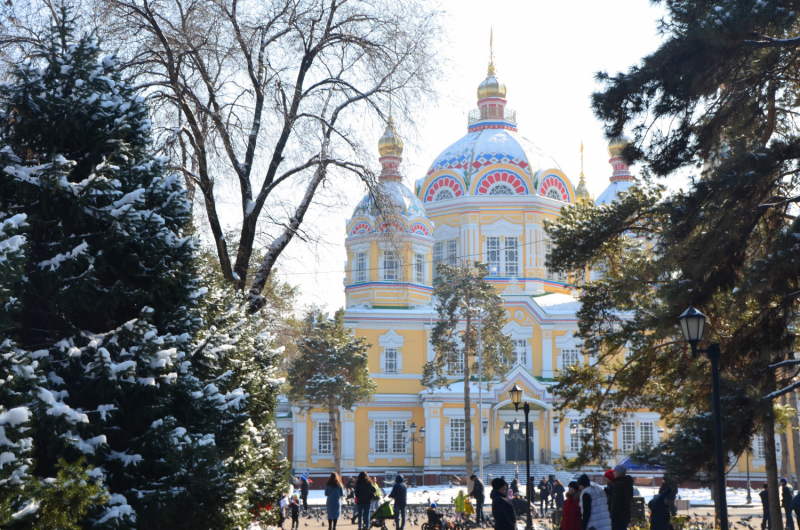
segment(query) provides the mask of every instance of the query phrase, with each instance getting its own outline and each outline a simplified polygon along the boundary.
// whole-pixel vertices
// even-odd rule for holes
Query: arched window
[[[439,190],[436,194],[434,198],[434,202],[438,201],[454,199],[455,197],[453,193],[450,189],[444,188]]]
[[[488,195],[515,195],[515,191],[509,185],[503,184],[496,184],[488,191]]]
[[[562,200],[563,198],[561,194],[558,189],[552,187],[547,190],[546,197],[558,200]]]

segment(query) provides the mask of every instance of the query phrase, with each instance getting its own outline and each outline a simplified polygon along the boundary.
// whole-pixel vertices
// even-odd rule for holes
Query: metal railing
[[[560,454],[547,450],[541,448],[541,464],[549,465],[553,465],[557,459],[561,458]]]
[[[468,123],[472,124],[479,121],[489,119],[499,119],[516,124],[516,111],[509,109],[506,107],[491,107],[487,106],[472,110],[468,116]]]

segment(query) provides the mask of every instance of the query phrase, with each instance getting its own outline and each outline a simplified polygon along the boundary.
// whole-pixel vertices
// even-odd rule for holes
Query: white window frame
[[[520,240],[520,236],[499,235],[495,234],[483,236],[483,250],[482,254],[483,260],[489,267],[489,276],[512,277],[519,277],[521,268],[520,261],[521,255],[520,250],[522,245]]]
[[[382,372],[388,374],[397,374],[399,351],[398,353],[398,348],[384,348],[383,355],[384,355],[383,368]]]
[[[520,365],[524,367],[528,367],[528,340],[523,338],[524,339],[518,339],[512,338],[511,340],[514,347],[513,351],[514,355],[513,366]]]
[[[569,444],[570,452],[575,453],[579,452],[583,444],[582,439],[582,435],[587,431],[579,419],[569,418]]]
[[[392,453],[399,454],[403,454],[407,453],[407,446],[405,442],[405,436],[402,431],[408,426],[405,420],[392,420]]]
[[[562,365],[562,370],[566,370],[568,367],[573,365],[580,366],[583,364],[583,353],[580,349],[573,346],[574,347],[570,347],[562,348],[560,350]]]
[[[639,445],[642,447],[652,447],[655,442],[655,438],[654,434],[655,426],[653,422],[641,421],[639,423]]]
[[[466,445],[466,431],[465,418],[456,418],[452,417],[449,419],[450,439],[449,451],[465,451]]]
[[[545,271],[545,278],[552,281],[565,282],[567,281],[567,274],[563,272],[556,273],[546,266],[546,263],[550,256],[554,247],[554,243],[549,237],[545,237],[544,242],[545,253],[544,257]]]
[[[376,420],[373,422],[374,438],[374,453],[379,454],[386,454],[390,453],[391,444],[390,429],[390,420],[386,419],[384,420]]]
[[[379,335],[380,359],[380,372],[386,374],[402,374],[403,366],[403,359],[402,350],[404,343],[404,336],[399,334],[395,330],[390,329],[383,335]],[[395,362],[394,371],[387,371],[387,359],[386,350],[394,350],[395,356]]]
[[[503,270],[503,245],[501,236],[487,236],[485,240],[486,250],[486,257],[485,261],[489,267],[489,274],[491,275],[502,276]]]
[[[426,254],[419,252],[414,252],[414,272],[413,276],[416,283],[426,283],[426,272],[425,268],[426,264]]]
[[[381,272],[383,281],[396,281],[400,280],[401,268],[401,261],[399,252],[392,250],[383,250]]]
[[[317,454],[332,454],[332,436],[330,422],[324,421],[317,421]]]
[[[444,263],[451,266],[456,266],[458,262],[458,239],[446,239],[434,243],[433,253],[434,271],[434,278],[438,277],[440,274],[436,272],[436,263]]]
[[[362,283],[367,281],[368,277],[368,255],[367,251],[358,251],[354,253],[354,260],[353,277],[354,283]]]
[[[506,236],[504,239],[504,270],[505,276],[514,277],[519,276],[519,250],[520,246],[518,237],[514,236]],[[513,241],[513,245],[509,244]]]
[[[628,421],[622,423],[620,426],[620,442],[621,452],[624,454],[629,454],[635,450],[637,445],[637,438],[636,425],[635,421]]]

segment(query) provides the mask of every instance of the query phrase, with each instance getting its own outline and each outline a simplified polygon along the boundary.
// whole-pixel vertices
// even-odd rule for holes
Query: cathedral
[[[556,398],[550,391],[556,372],[570,365],[589,362],[578,337],[579,293],[569,289],[566,276],[547,269],[545,260],[553,247],[544,230],[544,222],[559,217],[561,208],[591,200],[582,171],[576,188],[557,162],[519,132],[516,113],[507,106],[507,90],[490,62],[487,75],[477,88],[477,108],[469,113],[466,134],[441,152],[411,190],[403,184],[400,169],[404,145],[390,118],[378,145],[382,169],[379,179],[380,196],[399,212],[388,224],[381,216],[373,193],[363,198],[346,224],[346,325],[369,343],[369,369],[378,389],[373,400],[339,412],[342,472],[346,478],[363,470],[389,483],[399,472],[418,484],[435,485],[464,472],[466,436],[472,439],[475,473],[481,453],[486,467],[525,462],[524,416],[511,402],[509,390],[518,384],[531,408],[529,448],[532,464],[545,471],[556,458],[574,456],[581,446],[581,411],[571,411],[559,419],[553,410]],[[451,385],[431,391],[420,384],[423,366],[435,356],[429,337],[437,317],[432,298],[437,263],[461,264],[479,260],[489,265],[489,281],[502,295],[506,310],[505,330],[514,344],[514,365],[503,381],[486,388],[471,387],[471,431],[465,429],[463,366],[449,365]],[[324,478],[333,471],[332,444],[328,412],[282,401],[277,422],[285,440],[284,449],[295,473]],[[637,446],[655,443],[666,431],[656,412],[632,412],[614,433],[615,463],[624,462]],[[594,203],[604,205],[628,189],[636,180],[621,155],[629,139],[621,138],[609,142],[610,184]],[[750,470],[764,475],[763,439],[755,441]],[[385,237],[390,230],[398,237]]]

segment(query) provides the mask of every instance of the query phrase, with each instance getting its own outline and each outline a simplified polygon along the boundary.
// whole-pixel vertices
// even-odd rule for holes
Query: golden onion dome
[[[622,136],[616,137],[611,139],[608,144],[608,152],[610,157],[613,158],[620,157],[627,146],[633,144],[632,140],[623,134]]]
[[[403,142],[395,130],[392,117],[389,116],[386,129],[379,140],[378,148],[380,156],[401,156],[403,151]]]
[[[477,92],[478,100],[481,100],[487,98],[506,98],[506,87],[502,82],[498,80],[495,73],[494,64],[490,63],[486,79],[479,85]]]
[[[586,186],[583,176],[581,176],[579,183],[575,190],[576,201],[579,203],[588,202],[593,202],[593,199]]]

